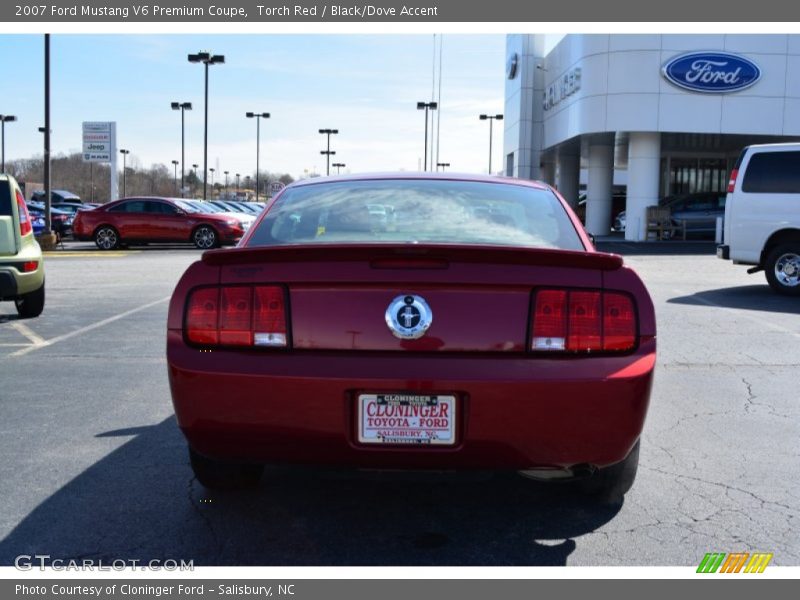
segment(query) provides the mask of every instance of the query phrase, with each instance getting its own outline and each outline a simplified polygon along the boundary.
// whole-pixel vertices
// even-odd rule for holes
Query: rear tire
[[[621,503],[625,495],[631,488],[635,480],[638,468],[640,441],[637,442],[627,457],[619,463],[598,470],[591,476],[583,480],[576,482],[581,492],[586,496],[602,504],[617,504]]]
[[[781,294],[791,296],[800,296],[800,243],[790,242],[778,246],[769,253],[764,265],[767,282],[773,290]]]
[[[94,234],[94,240],[97,247],[102,250],[112,250],[118,248],[120,245],[120,240],[118,232],[113,227],[104,225],[97,229]]]
[[[15,304],[18,314],[22,318],[34,318],[39,316],[43,311],[45,303],[45,286],[43,282],[41,287],[34,291],[23,295],[15,300]]]
[[[191,466],[195,476],[200,483],[208,489],[219,490],[251,489],[258,485],[263,471],[263,465],[242,463],[230,463],[217,461],[199,454],[190,448],[189,450]]]

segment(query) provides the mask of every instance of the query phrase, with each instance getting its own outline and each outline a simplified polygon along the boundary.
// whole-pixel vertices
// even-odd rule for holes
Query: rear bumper
[[[649,401],[655,357],[655,338],[646,339],[634,355],[557,360],[515,356],[406,355],[398,353],[297,352],[293,353],[205,352],[186,346],[179,331],[169,330],[167,345],[169,377],[177,420],[190,445],[199,453],[218,459],[353,466],[369,468],[501,468],[568,467],[587,464],[603,467],[624,460],[641,434]],[[456,445],[451,447],[365,446],[358,443],[356,397],[361,392],[453,393],[457,398]]]

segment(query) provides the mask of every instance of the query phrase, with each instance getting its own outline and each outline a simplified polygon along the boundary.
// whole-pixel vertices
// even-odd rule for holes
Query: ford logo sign
[[[761,70],[755,63],[738,55],[722,52],[693,52],[674,57],[663,66],[662,71],[665,78],[676,86],[693,91],[707,93],[722,93],[738,91],[754,85],[761,78]]]

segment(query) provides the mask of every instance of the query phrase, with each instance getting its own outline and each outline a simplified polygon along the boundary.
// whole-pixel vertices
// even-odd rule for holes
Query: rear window
[[[13,216],[11,200],[12,198],[11,189],[8,180],[0,180],[0,216]]]
[[[786,151],[782,152],[760,152],[753,154],[749,161],[742,185],[742,191],[748,193],[800,193],[800,152],[794,151]]]
[[[358,243],[444,243],[536,247],[583,250],[583,245],[565,210],[552,192],[514,185],[476,182],[427,180],[379,180],[324,183],[286,189],[253,233],[247,246],[269,246],[293,244]]]

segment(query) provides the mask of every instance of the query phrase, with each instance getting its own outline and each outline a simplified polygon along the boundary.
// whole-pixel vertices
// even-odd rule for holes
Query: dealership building
[[[731,169],[742,148],[750,144],[800,140],[800,35],[679,35],[575,34],[566,36],[547,52],[545,35],[508,35],[505,91],[504,174],[529,179],[540,179],[554,185],[572,205],[576,205],[585,183],[587,231],[599,235],[608,234],[611,226],[613,193],[625,189],[626,240],[646,239],[646,208],[668,196],[688,193],[725,191]]]

